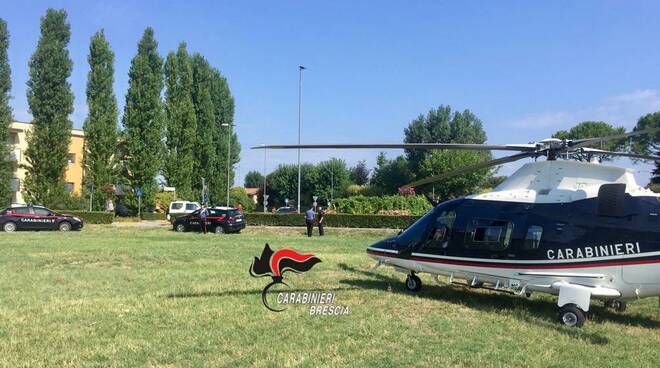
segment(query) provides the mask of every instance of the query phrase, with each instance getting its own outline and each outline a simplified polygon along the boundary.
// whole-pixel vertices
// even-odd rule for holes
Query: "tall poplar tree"
[[[33,118],[33,129],[27,136],[28,147],[25,153],[28,162],[25,186],[28,200],[54,207],[62,206],[68,196],[65,187],[64,176],[68,161],[68,154],[72,124],[68,117],[73,111],[73,94],[68,79],[72,70],[72,63],[67,48],[70,38],[70,26],[67,21],[67,13],[63,10],[48,9],[46,15],[41,18],[41,35],[36,49],[29,62],[29,80],[27,84],[27,99]]]
[[[195,108],[192,97],[193,83],[193,71],[190,57],[186,49],[186,44],[182,42],[179,46],[176,55],[173,51],[168,54],[165,65],[166,93],[166,158],[164,164],[164,176],[168,184],[175,187],[178,194],[184,198],[192,199],[193,193],[193,169],[195,159],[194,154],[197,135],[197,125]]]
[[[192,56],[193,78],[193,87],[192,96],[195,109],[197,124],[197,146],[194,153],[193,187],[196,194],[201,195],[202,185],[201,186],[202,178],[208,183],[210,189],[219,186],[221,181],[218,177],[218,160],[216,148],[214,145],[214,140],[217,128],[215,111],[212,96],[212,69],[207,60],[201,54],[197,53]],[[214,203],[219,203],[220,198],[211,197],[210,200]]]
[[[94,199],[93,208],[97,210],[103,209],[107,194],[101,189],[106,185],[116,183],[118,166],[117,168],[118,111],[116,98],[113,91],[114,73],[114,55],[102,29],[92,36],[89,49],[88,62],[90,66],[88,77],[86,94],[89,113],[84,123],[84,128],[86,137],[85,146],[85,155],[83,160],[86,176],[85,180],[88,185],[93,183],[94,189],[93,197]]]
[[[7,23],[2,19],[0,19],[0,206],[5,207],[11,200],[13,191],[10,185],[13,175],[12,165],[9,157],[10,153],[9,130],[12,117],[12,111],[9,103],[11,86],[10,69],[7,52],[9,44],[9,33],[7,27]]]
[[[145,31],[138,45],[138,53],[132,60],[129,72],[129,84],[123,118],[124,133],[125,173],[127,180],[133,189],[142,188],[143,192],[143,203],[148,206],[154,202],[154,198],[157,188],[155,179],[162,167],[164,147],[163,142],[164,133],[163,110],[161,98],[161,92],[163,88],[163,62],[157,50],[157,43],[154,37],[153,29],[149,27]]]
[[[226,202],[226,194],[228,181],[230,188],[233,184],[234,178],[234,166],[239,162],[240,146],[233,126],[234,106],[234,99],[230,91],[226,78],[222,76],[218,70],[214,68],[212,71],[212,86],[211,95],[214,107],[216,121],[216,125],[213,137],[213,143],[216,148],[216,153],[217,159],[216,164],[218,184],[210,188],[211,195],[214,201],[221,203]],[[227,180],[227,159],[230,163],[229,178]],[[231,144],[229,158],[228,155],[228,144]],[[230,126],[222,126],[226,124]]]

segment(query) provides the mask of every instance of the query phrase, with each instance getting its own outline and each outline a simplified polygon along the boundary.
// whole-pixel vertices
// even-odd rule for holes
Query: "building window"
[[[74,183],[71,182],[67,182],[66,184],[66,188],[69,193],[72,193],[74,189]]]
[[[542,226],[533,225],[528,228],[523,247],[526,250],[535,250],[539,248],[543,230]]]
[[[76,160],[76,156],[75,153],[69,153],[68,156],[68,161],[69,165],[75,164]]]
[[[14,192],[18,192],[20,189],[20,179],[16,178],[12,178],[10,182],[11,190]]]
[[[10,133],[10,144],[18,144],[19,142],[18,134],[16,133]]]

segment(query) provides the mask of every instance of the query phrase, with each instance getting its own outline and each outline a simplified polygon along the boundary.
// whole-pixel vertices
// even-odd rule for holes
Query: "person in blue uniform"
[[[208,210],[206,206],[203,206],[199,213],[200,219],[202,223],[201,226],[204,234],[208,233],[207,232],[207,222]]]
[[[307,234],[309,238],[310,236],[311,238],[314,225],[314,222],[316,214],[313,209],[313,207],[309,207],[311,208],[305,212],[305,217],[307,229]]]

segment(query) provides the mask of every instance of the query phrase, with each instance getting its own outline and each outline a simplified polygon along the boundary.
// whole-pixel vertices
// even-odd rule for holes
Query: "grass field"
[[[142,366],[335,367],[505,367],[658,367],[660,363],[660,311],[657,298],[630,303],[627,313],[621,315],[594,305],[595,314],[581,330],[557,325],[554,300],[537,294],[526,298],[437,284],[423,274],[423,291],[413,296],[403,289],[404,275],[385,268],[368,271],[373,262],[365,255],[365,247],[386,235],[387,231],[329,230],[328,237],[303,238],[301,230],[252,228],[239,235],[175,233],[165,229],[139,229],[132,227],[90,226],[81,232],[1,234],[0,267],[0,365],[8,367],[31,366]],[[323,261],[306,274],[285,274],[291,289],[333,291],[336,295],[335,304],[350,306],[349,317],[312,317],[305,306],[291,306],[282,313],[272,313],[262,306],[260,293],[270,278],[254,279],[247,273],[253,256],[259,256],[266,241],[274,248],[291,247],[300,251],[316,253]]]

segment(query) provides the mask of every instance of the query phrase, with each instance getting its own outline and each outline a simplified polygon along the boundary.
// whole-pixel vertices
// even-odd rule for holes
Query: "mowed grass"
[[[30,366],[185,366],[282,367],[352,366],[357,367],[621,367],[657,367],[660,363],[660,317],[657,298],[633,302],[624,315],[594,305],[594,314],[582,330],[557,325],[554,299],[540,294],[527,298],[436,283],[427,275],[422,275],[424,290],[414,295],[404,291],[404,275],[384,267],[369,271],[374,262],[365,255],[365,247],[392,232],[329,229],[327,237],[307,239],[299,229],[250,228],[238,235],[175,233],[166,229],[140,229],[132,227],[90,226],[79,232],[63,233],[53,232],[1,234],[0,263],[0,365],[9,367]],[[266,241],[275,249],[286,247],[317,254],[323,261],[306,274],[287,273],[285,280],[293,290],[333,291],[336,295],[335,304],[350,306],[349,317],[313,317],[306,306],[291,306],[281,314],[268,311],[261,305],[261,291],[271,278],[253,278],[247,273],[253,257],[260,255]]]

